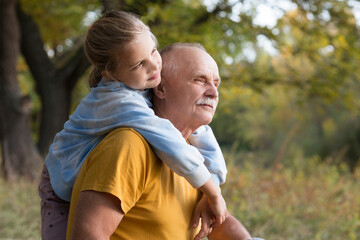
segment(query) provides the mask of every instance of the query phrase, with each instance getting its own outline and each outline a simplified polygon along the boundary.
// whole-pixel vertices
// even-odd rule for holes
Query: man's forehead
[[[191,59],[193,59],[202,55],[208,55],[206,51],[197,47],[189,46],[179,46],[174,49],[177,55],[185,57]],[[188,57],[191,56],[191,58]]]
[[[197,69],[202,71],[206,71],[209,67],[212,68],[217,71],[218,69],[217,65],[213,58],[205,51],[201,49],[194,47],[179,47],[177,50],[177,55],[179,62],[183,64],[188,70],[190,68]]]
[[[191,66],[192,70],[189,72],[191,77],[203,77],[216,80],[220,80],[218,69],[213,66],[213,67],[205,65],[200,65],[196,66]]]
[[[209,78],[216,78],[216,79],[220,78],[218,68],[216,62],[209,56],[206,58],[197,58],[190,59],[193,61],[189,65],[184,67],[190,70],[189,72],[193,77],[202,76]]]

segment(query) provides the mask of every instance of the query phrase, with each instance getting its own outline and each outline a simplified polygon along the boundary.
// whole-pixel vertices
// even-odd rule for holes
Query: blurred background
[[[202,43],[219,65],[222,80],[219,106],[211,126],[223,150],[229,171],[227,182],[221,187],[229,209],[248,229],[254,235],[268,240],[313,239],[360,239],[360,118],[360,2],[353,0],[191,0],[86,0],[0,0],[0,141],[1,145],[0,168],[0,239],[40,239],[40,204],[36,189],[44,159],[55,134],[62,129],[64,123],[80,101],[90,91],[87,82],[89,64],[83,52],[84,36],[91,23],[109,9],[120,9],[137,14],[152,30],[159,42],[159,49],[173,42],[197,42]]]

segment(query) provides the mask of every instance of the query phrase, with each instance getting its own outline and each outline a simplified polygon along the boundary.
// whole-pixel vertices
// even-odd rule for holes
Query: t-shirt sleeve
[[[108,193],[117,197],[121,202],[121,207],[125,214],[134,206],[139,199],[144,189],[146,179],[147,159],[147,154],[149,154],[149,148],[145,141],[136,131],[129,129],[120,129],[112,132],[107,135],[93,151],[88,157],[85,168],[84,180],[80,191],[91,190]]]

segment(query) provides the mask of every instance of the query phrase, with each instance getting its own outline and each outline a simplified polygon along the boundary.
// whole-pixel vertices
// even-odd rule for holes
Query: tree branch
[[[84,52],[83,46],[82,46],[77,49],[75,53],[73,53],[71,58],[69,58],[69,59],[64,66],[58,69],[57,68],[56,74],[62,75],[65,82],[65,84],[68,88],[68,89],[72,90],[76,83],[79,78],[83,75],[85,71],[89,68],[90,64]]]
[[[20,3],[17,3],[17,13],[20,27],[21,31],[21,51],[26,60],[31,72],[36,80],[44,80],[47,78],[42,74],[47,73],[55,73],[55,68],[43,47],[44,45],[38,28],[32,17],[26,14],[21,8]]]

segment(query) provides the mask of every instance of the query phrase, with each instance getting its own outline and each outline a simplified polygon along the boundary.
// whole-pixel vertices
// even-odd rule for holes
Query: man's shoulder
[[[105,136],[91,153],[89,156],[89,158],[95,159],[99,157],[102,159],[117,159],[116,162],[120,158],[130,159],[132,158],[141,159],[145,160],[149,158],[153,158],[154,154],[150,146],[141,134],[136,131],[135,129],[122,127],[115,129],[110,132]]]
[[[132,128],[124,127],[120,127],[113,130],[106,135],[105,139],[108,138],[116,138],[120,136],[127,136],[137,138],[144,139],[141,134],[134,129]]]
[[[109,145],[118,144],[124,144],[129,145],[129,144],[138,146],[138,144],[143,143],[144,145],[148,145],[147,141],[144,138],[141,134],[134,129],[132,128],[120,127],[122,128],[117,128],[108,133],[101,142],[103,144],[107,144],[112,143]]]
[[[134,129],[125,127],[121,127],[113,130],[107,134],[104,138],[99,144],[99,148],[113,148],[117,149],[122,148],[126,148],[133,149],[131,148],[142,149],[147,150],[151,148],[149,144],[141,134]]]

